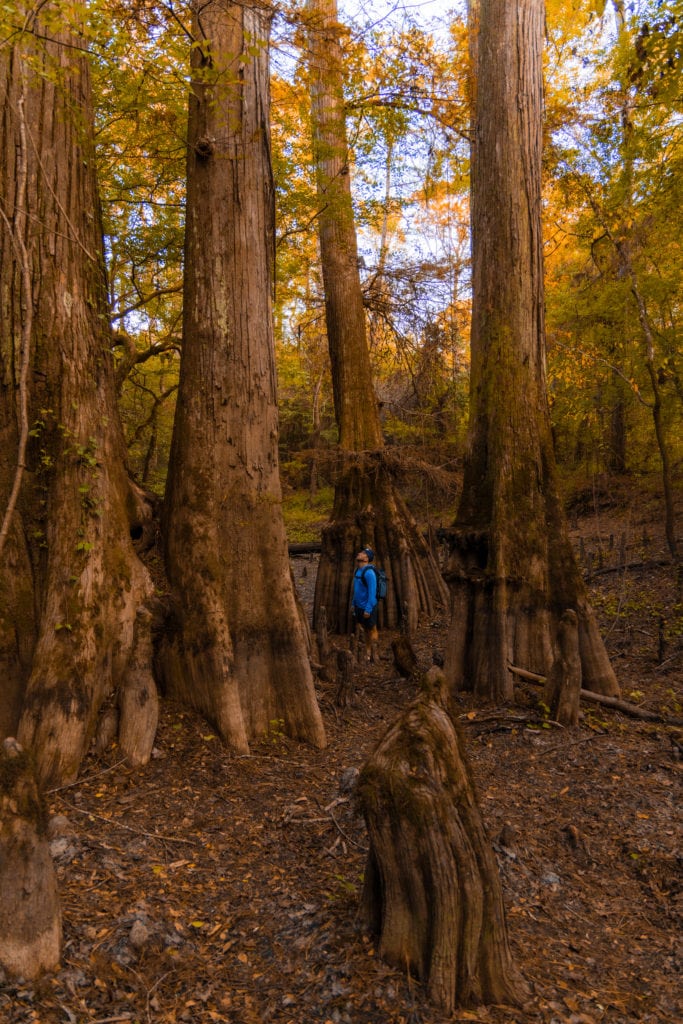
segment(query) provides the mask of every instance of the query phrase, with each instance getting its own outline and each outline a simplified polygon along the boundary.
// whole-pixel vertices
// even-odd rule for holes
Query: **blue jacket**
[[[354,575],[353,606],[369,614],[372,612],[377,603],[377,577],[372,564],[361,566],[355,570]]]

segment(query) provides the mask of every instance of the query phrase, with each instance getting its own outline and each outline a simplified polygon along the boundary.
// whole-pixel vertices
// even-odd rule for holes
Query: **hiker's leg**
[[[360,612],[354,608],[353,615],[353,628],[351,649],[357,662],[361,660],[361,653],[363,646],[363,642],[361,638],[365,636],[365,631]]]
[[[371,628],[366,625],[363,630],[364,636],[365,652],[366,660],[371,661]]]
[[[369,655],[371,661],[376,663],[379,659],[378,648],[378,630],[375,624],[366,634],[369,639],[370,654]]]

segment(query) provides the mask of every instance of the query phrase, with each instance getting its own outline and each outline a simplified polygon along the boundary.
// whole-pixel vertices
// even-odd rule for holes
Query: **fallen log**
[[[614,566],[602,567],[589,571],[584,578],[588,581],[597,576],[627,571],[644,571],[649,569],[673,566],[674,563],[669,559],[663,559],[661,560],[656,560],[632,562]]]
[[[288,552],[290,557],[308,554],[321,554],[321,541],[311,542],[290,543],[288,546]]]
[[[631,717],[646,721],[657,722],[683,727],[683,719],[670,717],[657,712],[648,711],[621,699],[600,694],[582,688],[579,695],[581,699],[617,710]],[[508,664],[508,670],[519,677],[537,685],[545,685],[548,677]]]

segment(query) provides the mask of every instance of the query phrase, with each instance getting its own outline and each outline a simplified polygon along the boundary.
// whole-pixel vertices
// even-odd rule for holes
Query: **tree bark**
[[[448,709],[444,674],[435,669],[430,674],[431,688],[409,706],[396,723],[391,726],[361,771],[357,791],[371,841],[365,878],[364,909],[370,927],[379,937],[379,955],[419,976],[432,999],[448,1014],[457,1006],[523,1002],[527,987],[513,962],[508,944],[501,888],[496,862],[483,824],[469,767],[465,758],[462,740]]]
[[[0,502],[6,510],[3,559],[0,568],[0,669],[4,684],[0,705],[2,735],[14,733],[34,753],[39,780],[55,784],[74,779],[94,732],[102,700],[125,684],[134,643],[136,611],[152,594],[152,582],[133,549],[130,533],[134,502],[129,489],[122,432],[115,397],[100,218],[93,148],[93,116],[88,65],[77,27],[69,27],[65,16],[55,32],[54,18],[26,14],[26,27],[0,49],[0,103],[4,128],[0,145]],[[154,689],[150,663],[136,667]],[[30,425],[27,447],[22,449],[22,420]],[[74,20],[84,16],[83,7],[71,9]],[[13,485],[18,497],[12,510]]]
[[[557,484],[546,389],[541,190],[543,2],[534,0],[508,4],[501,0],[482,0],[478,5],[477,80],[471,187],[473,275],[473,306],[471,339],[470,424],[461,499],[452,534],[447,576],[452,594],[452,616],[446,665],[449,679],[454,688],[468,689],[485,698],[511,699],[513,688],[508,662],[527,664],[546,675],[554,660],[559,619],[566,609],[573,609],[578,619],[583,684],[599,692],[616,694],[620,691],[595,621],[570,544]]]
[[[297,608],[287,552],[277,460],[277,422],[271,293],[273,258],[273,189],[269,142],[269,11],[262,5],[213,0],[193,5],[192,81],[188,133],[183,353],[165,502],[165,552],[167,571],[174,595],[174,614],[159,659],[168,690],[204,713],[234,749],[247,752],[250,740],[267,732],[273,721],[284,720],[286,733],[323,747],[325,738],[308,659],[305,632]]]
[[[8,974],[26,979],[36,978],[42,971],[56,969],[60,959],[62,935],[61,917],[56,880],[47,837],[47,815],[35,778],[31,759],[14,739],[7,737],[0,750],[0,892],[0,965]]]
[[[373,387],[350,184],[350,155],[347,139],[343,90],[343,62],[336,0],[308,0],[307,22],[313,142],[320,210],[318,220],[328,340],[340,450],[331,522],[322,531],[322,546],[314,602],[314,622],[321,606],[327,608],[328,626],[332,632],[346,632],[350,627],[349,610],[354,553],[362,546],[371,545],[389,578],[389,593],[380,608],[380,624],[397,627],[404,602],[411,611],[411,628],[416,628],[419,614],[433,615],[436,607],[447,602],[447,590],[435,561],[397,490],[385,454],[377,403]]]

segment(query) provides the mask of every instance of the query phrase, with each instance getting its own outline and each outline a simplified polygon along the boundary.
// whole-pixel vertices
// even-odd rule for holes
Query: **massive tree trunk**
[[[365,877],[364,906],[367,922],[379,938],[379,954],[397,966],[417,973],[431,998],[450,1014],[457,1005],[523,1002],[528,990],[513,962],[508,945],[501,886],[496,862],[479,810],[475,789],[458,730],[450,714],[444,675],[433,668],[422,696],[412,703],[387,732],[362,769],[358,784],[358,798],[368,826],[370,846]]]
[[[368,545],[375,549],[377,563],[383,565],[389,578],[389,592],[380,612],[380,621],[391,628],[398,624],[405,603],[413,629],[421,612],[432,615],[436,605],[447,601],[447,590],[433,557],[396,488],[385,452],[371,371],[350,184],[350,174],[343,91],[343,68],[336,0],[308,0],[307,21],[314,154],[320,210],[318,222],[325,295],[326,318],[336,418],[339,431],[339,456],[332,517],[323,534],[314,605],[314,621],[325,607],[329,629],[341,633],[348,628],[353,555],[361,546]]]
[[[277,455],[277,422],[271,294],[273,259],[273,185],[270,165],[268,55],[270,15],[266,7],[212,0],[193,4],[192,89],[190,99],[187,166],[188,177],[182,365],[165,504],[166,567],[174,595],[174,621],[161,653],[162,668],[169,690],[204,713],[234,749],[246,752],[250,741],[282,721],[288,734],[322,746],[326,740],[314,692],[303,625],[298,613],[290,571],[282,511]]]
[[[154,692],[149,660],[142,666],[137,646],[148,642],[144,629],[136,628],[136,612],[153,591],[149,577],[134,551],[130,534],[134,509],[125,466],[125,451],[115,398],[99,207],[95,175],[89,69],[77,31],[66,26],[84,10],[72,7],[60,17],[58,33],[53,9],[44,22],[27,13],[25,27],[0,48],[0,105],[3,127],[0,143],[0,495],[2,514],[0,577],[0,729],[4,735],[16,733],[33,751],[42,782],[64,782],[74,777],[95,730],[98,711],[104,698],[127,687],[130,664],[135,659],[136,686]]]
[[[565,610],[574,609],[578,618],[583,686],[603,694],[620,692],[592,613],[569,541],[556,478],[546,391],[541,190],[543,1],[539,0],[481,0],[479,6],[478,73],[472,164],[473,297],[470,426],[461,499],[453,531],[448,575],[453,605],[446,667],[452,684],[485,697],[508,698],[513,694],[509,662],[547,675],[553,662],[558,624]]]

